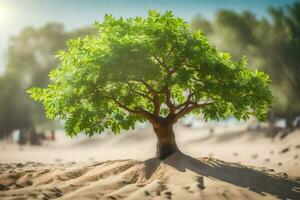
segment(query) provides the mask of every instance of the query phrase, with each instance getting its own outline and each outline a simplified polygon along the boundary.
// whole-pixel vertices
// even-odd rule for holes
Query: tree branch
[[[165,94],[166,100],[166,104],[170,110],[170,114],[168,115],[174,115],[175,111],[176,111],[176,107],[175,106],[171,101],[171,92],[169,88],[167,87],[165,87]]]
[[[153,98],[154,113],[154,115],[159,116],[161,103],[160,102],[158,96],[158,94],[156,93],[152,94],[154,95]]]
[[[128,82],[126,82],[129,87],[129,88],[132,92],[137,94],[145,98],[151,100],[149,101],[153,101],[153,99],[147,95],[149,95],[150,94],[146,94],[139,91],[133,89],[132,85],[127,81]]]
[[[118,101],[116,98],[110,97],[108,97],[112,100],[121,108],[130,113],[138,115],[144,117],[148,120],[153,124],[157,124],[158,121],[157,120],[155,116],[149,112],[145,110],[141,109],[140,110],[136,110],[132,109]]]
[[[152,86],[145,81],[141,79],[136,79],[134,80],[140,82],[145,85],[151,94],[153,98],[152,99],[154,111],[153,114],[157,116],[158,117],[159,115],[161,104],[160,100],[159,102],[159,98],[158,96],[159,92],[155,90]]]
[[[213,103],[213,101],[209,102],[207,100],[207,102],[200,104],[199,104],[195,102],[191,102],[187,104],[180,110],[179,111],[176,115],[173,115],[175,116],[171,118],[171,123],[175,123],[181,118],[185,115],[196,109],[198,109],[206,106]]]
[[[155,90],[151,85],[142,79],[131,79],[131,81],[134,81],[142,83],[149,91],[151,93],[157,93],[157,94],[161,92]]]
[[[167,74],[170,74],[170,70],[166,64],[157,57],[153,55],[154,59],[163,67],[164,67],[167,72]]]
[[[174,108],[179,109],[185,106],[190,103],[191,103],[191,99],[193,95],[193,94],[191,91],[188,96],[186,101],[181,104],[178,105]]]

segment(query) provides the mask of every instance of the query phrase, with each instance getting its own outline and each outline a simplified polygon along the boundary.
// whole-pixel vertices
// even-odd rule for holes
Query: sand
[[[283,139],[277,138],[267,138],[263,132],[250,132],[243,126],[237,126],[229,128],[224,126],[215,128],[213,135],[207,128],[193,129],[179,125],[175,129],[178,143],[182,152],[174,154],[163,161],[153,158],[154,153],[155,139],[153,132],[150,128],[140,129],[115,136],[107,134],[92,140],[83,138],[69,140],[60,134],[56,142],[48,143],[40,147],[24,146],[20,151],[18,146],[7,144],[1,144],[2,149],[0,155],[0,199],[118,199],[254,199],[300,199],[300,157],[300,131],[296,130]]]
[[[0,180],[2,192],[0,194],[0,199],[55,199],[55,198],[72,200],[73,199],[277,199],[299,199],[300,195],[300,180],[295,179],[283,174],[277,174],[272,170],[261,171],[257,169],[233,163],[228,163],[220,160],[207,157],[196,159],[181,153],[176,153],[162,161],[155,158],[149,159],[145,161],[125,160],[121,160],[101,162],[94,162],[83,164],[70,163],[66,164],[55,164],[49,165],[33,163],[11,165],[5,164],[1,164],[1,173]]]

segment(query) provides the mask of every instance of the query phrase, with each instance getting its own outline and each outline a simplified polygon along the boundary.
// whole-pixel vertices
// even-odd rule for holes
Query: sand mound
[[[36,163],[16,164],[1,164],[0,169],[1,173],[0,178],[0,199],[87,199],[277,199],[300,199],[300,184],[299,179],[289,177],[284,174],[276,174],[271,170],[264,169],[260,170],[233,163],[228,163],[212,158],[207,158],[195,159],[178,152],[163,161],[153,158],[145,161],[123,160],[100,162],[55,164],[49,165]]]

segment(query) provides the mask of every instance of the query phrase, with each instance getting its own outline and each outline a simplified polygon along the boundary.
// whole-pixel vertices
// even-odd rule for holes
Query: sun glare
[[[0,6],[0,21],[8,20],[7,19],[9,15],[9,11],[8,8],[1,5]]]

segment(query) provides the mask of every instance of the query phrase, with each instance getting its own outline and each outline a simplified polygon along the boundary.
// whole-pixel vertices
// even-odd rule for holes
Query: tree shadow
[[[145,176],[148,180],[152,175],[157,169],[162,162],[162,161],[155,157],[153,158],[151,158],[145,161],[144,160],[145,170]]]
[[[193,158],[182,153],[177,153],[170,156],[166,159],[161,161],[155,158],[150,159],[145,162],[146,170],[146,177],[150,177],[152,173],[154,173],[158,166],[162,163],[166,164],[175,168],[179,171],[184,172],[187,170],[191,170],[199,175],[226,182],[237,186],[242,187],[254,192],[264,195],[267,193],[275,196],[281,199],[291,199],[293,200],[300,199],[300,183],[286,178],[276,176],[255,170],[242,165],[237,164],[233,163],[227,163],[216,159],[200,160]]]

